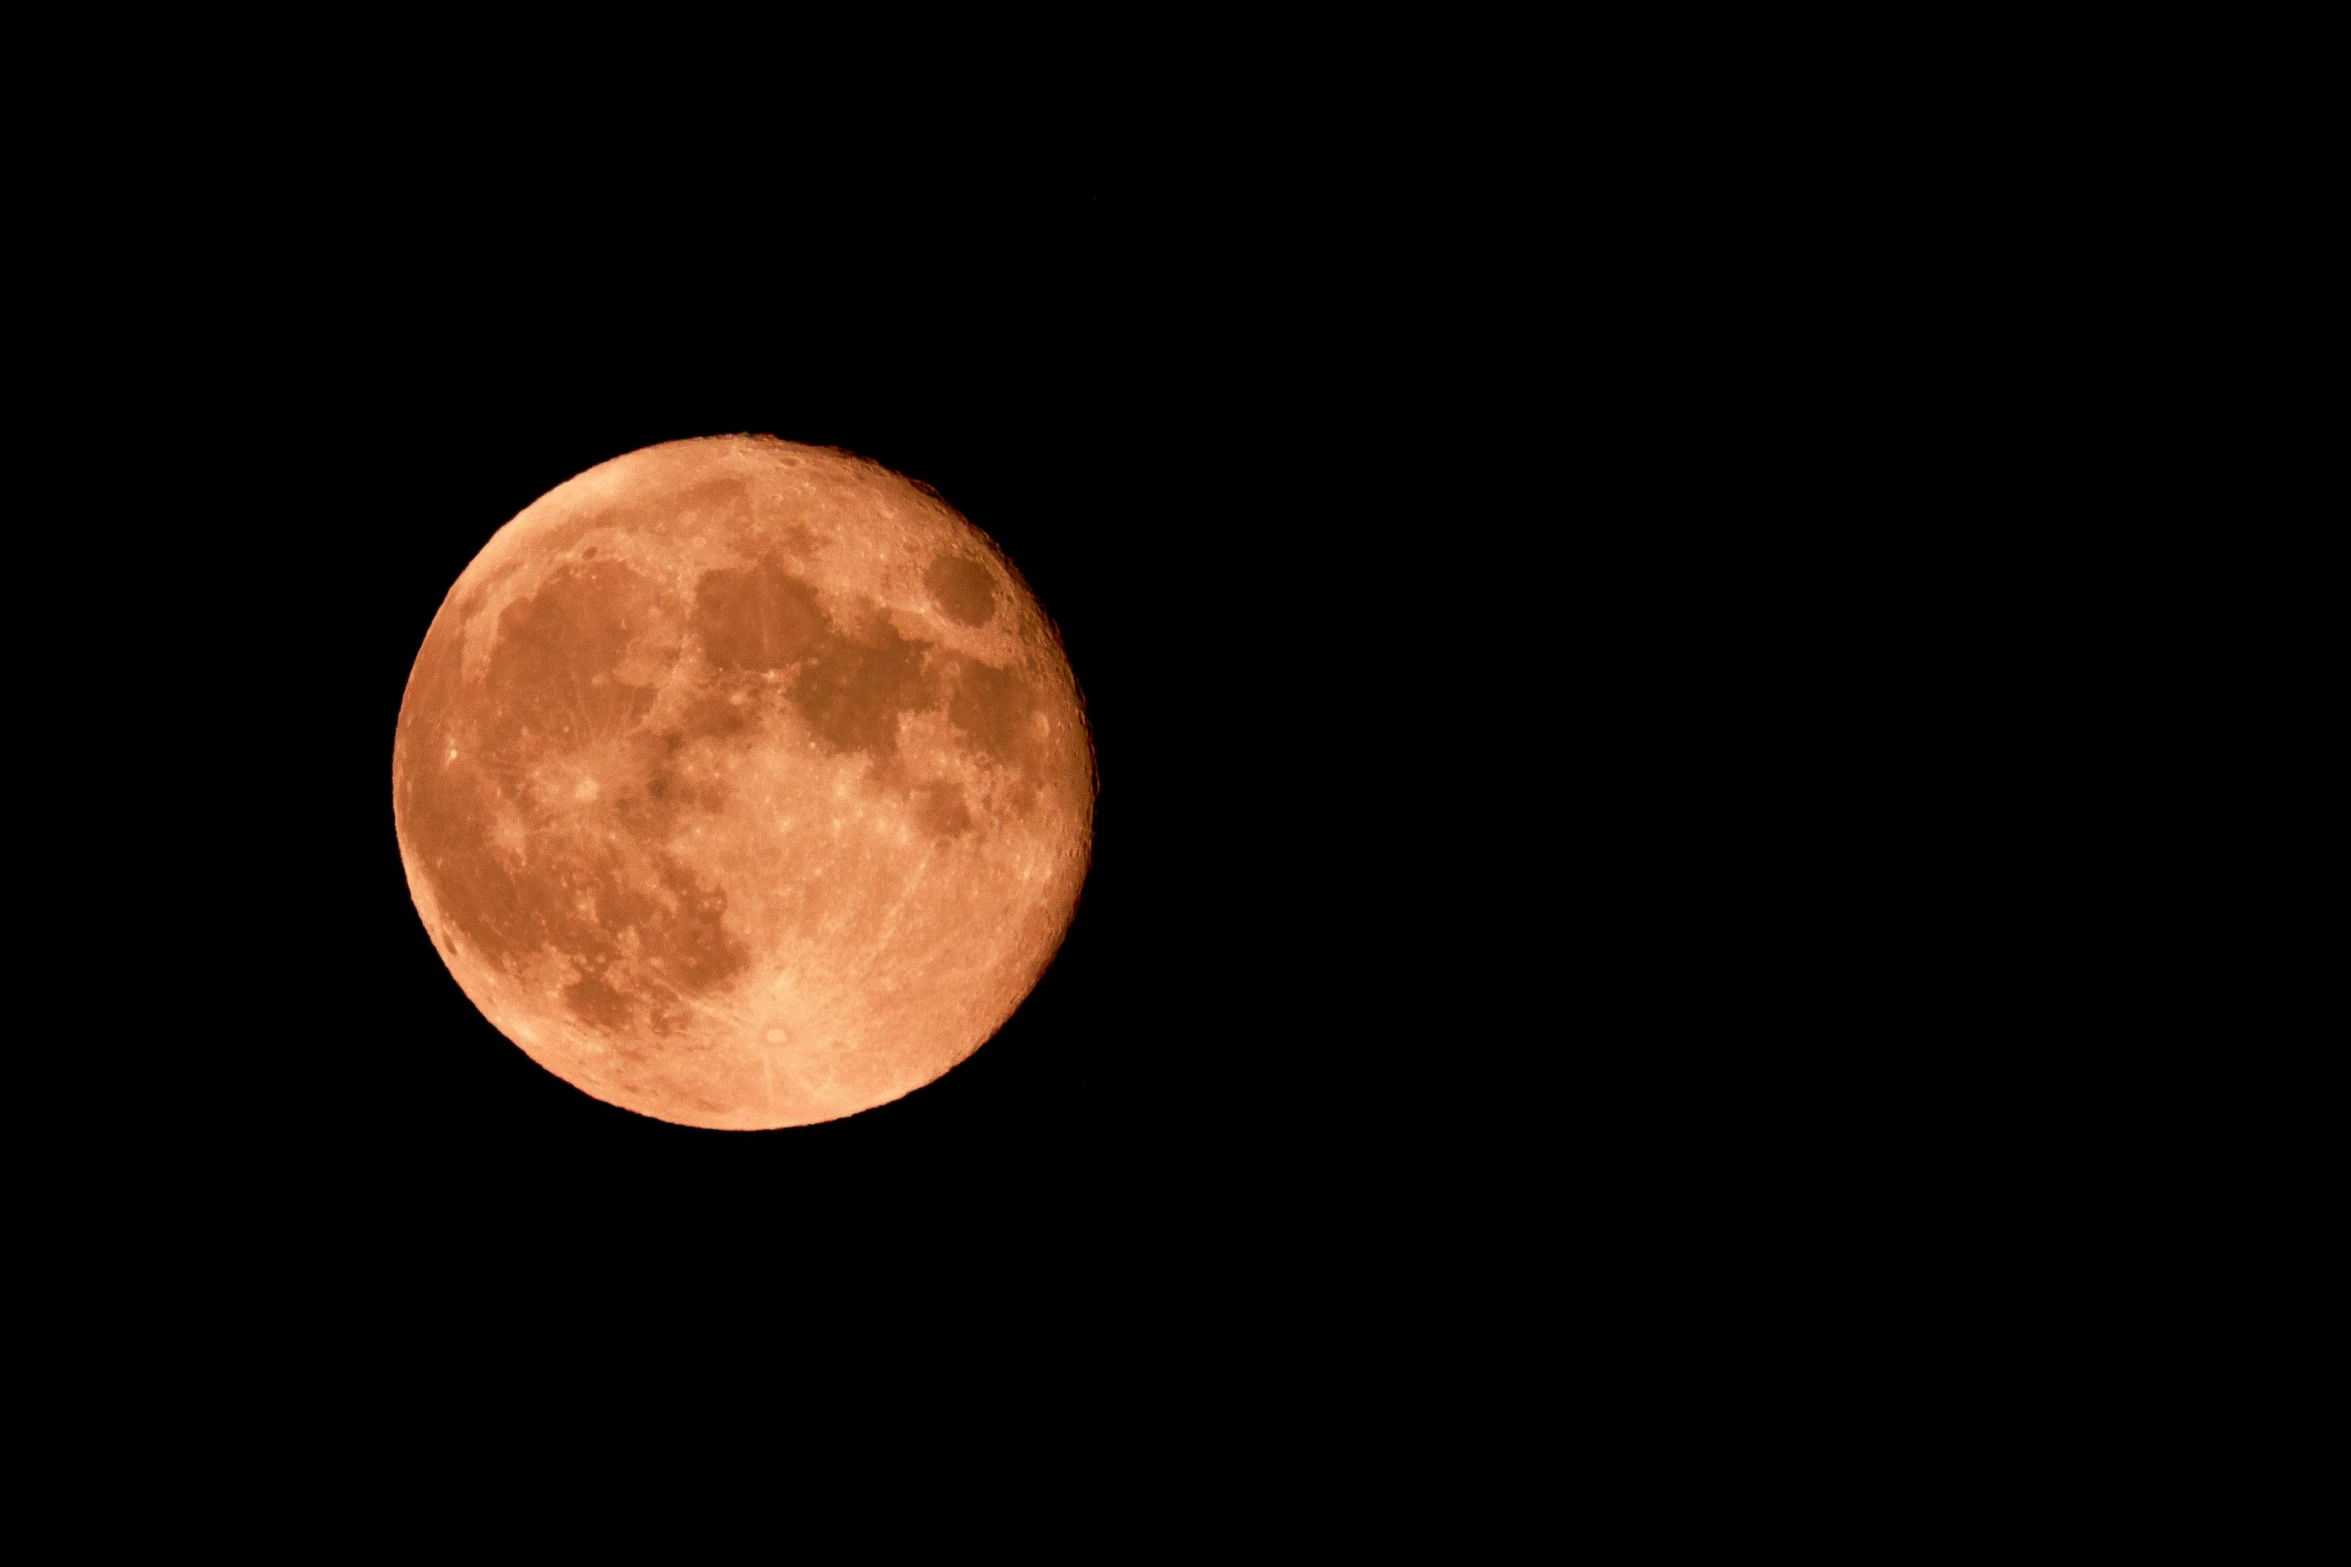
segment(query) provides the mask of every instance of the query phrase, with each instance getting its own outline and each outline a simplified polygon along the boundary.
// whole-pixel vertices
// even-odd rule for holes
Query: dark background
[[[151,803],[142,879],[176,901],[187,938],[144,994],[163,1037],[145,1087],[190,1202],[262,1237],[404,1234],[420,1245],[530,1246],[560,1235],[614,1256],[711,1224],[905,1238],[1024,1235],[1066,1250],[1225,1234],[1285,1252],[1398,1218],[1437,1174],[1494,1148],[1482,1127],[1501,1078],[1448,1064],[1498,1023],[1471,982],[1432,1025],[1423,998],[1469,910],[1441,890],[1481,823],[1449,802],[1444,779],[1496,757],[1471,670],[1488,655],[1449,540],[1480,459],[1463,435],[1474,390],[1431,353],[1428,316],[1398,310],[1396,272],[1366,262],[1372,232],[1288,202],[1200,211],[1072,195],[927,213],[861,210],[818,238],[768,227],[666,257],[552,256],[486,223],[457,242],[356,212],[300,230],[201,291],[159,299],[129,401],[156,413],[133,469],[172,526],[147,554],[171,644],[166,752],[184,786]],[[928,483],[1003,546],[1059,627],[1088,704],[1102,774],[1093,869],[1061,955],[1001,1034],[943,1079],[891,1105],[823,1126],[741,1135],[672,1127],[598,1102],[545,1073],[488,1026],[446,973],[410,906],[391,822],[390,746],[408,667],[444,594],[491,533],[540,494],[599,461],[660,441],[733,431],[843,447]]]

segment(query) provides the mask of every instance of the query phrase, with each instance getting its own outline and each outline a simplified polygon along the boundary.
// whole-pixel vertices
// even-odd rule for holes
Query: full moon
[[[594,1097],[669,1123],[759,1130],[827,1121],[892,1101],[936,1079],[987,1041],[1032,989],[1068,929],[1088,863],[1096,772],[1077,687],[1052,624],[993,543],[928,489],[850,454],[753,436],[672,442],[619,457],[561,484],[499,530],[460,576],[432,622],[407,683],[393,749],[393,813],[409,889],[427,932],[459,985],[491,1023],[539,1064]]]

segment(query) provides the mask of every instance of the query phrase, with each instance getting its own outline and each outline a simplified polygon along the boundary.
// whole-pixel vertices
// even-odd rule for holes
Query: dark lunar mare
[[[623,839],[537,808],[517,785],[534,767],[602,740],[631,736],[653,706],[655,688],[617,679],[617,669],[640,636],[658,630],[664,618],[653,586],[615,562],[595,561],[555,569],[535,595],[506,607],[478,691],[465,691],[462,615],[437,620],[418,659],[402,721],[404,766],[395,787],[403,827],[421,856],[440,906],[461,939],[510,976],[542,952],[560,952],[579,970],[563,997],[573,1014],[625,1040],[641,1028],[658,1037],[678,1032],[690,1020],[682,999],[711,992],[744,971],[749,957],[725,927],[725,897],[657,849],[678,812],[699,802],[683,797],[626,802],[642,830]],[[497,822],[509,812],[522,821],[526,838],[518,861],[497,843]],[[647,854],[646,866],[630,864],[630,851]]]

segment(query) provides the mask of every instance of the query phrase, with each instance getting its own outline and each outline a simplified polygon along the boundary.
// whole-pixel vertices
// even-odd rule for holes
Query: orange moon
[[[430,626],[404,693],[392,759],[395,824],[412,899],[449,972],[489,1020],[542,1067],[597,1098],[670,1123],[760,1130],[826,1121],[889,1102],[939,1077],[990,1038],[1031,990],[1068,929],[1088,863],[1096,772],[1077,687],[1050,621],[991,541],[924,487],[845,453],[753,436],[666,443],[611,460],[557,487],[501,528],[461,575]]]

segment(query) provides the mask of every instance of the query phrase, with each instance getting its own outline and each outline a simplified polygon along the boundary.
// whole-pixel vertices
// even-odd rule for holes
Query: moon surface
[[[853,455],[755,436],[656,445],[609,461],[559,486],[500,529],[462,574],[437,613],[411,671],[397,726],[392,777],[397,836],[414,904],[453,977],[491,1023],[546,1069],[597,1098],[668,1122],[735,1130],[824,1122],[884,1103],[936,1079],[991,1037],[1032,988],[1068,929],[1088,862],[1096,774],[1078,690],[1050,621],[991,541],[925,488]]]

